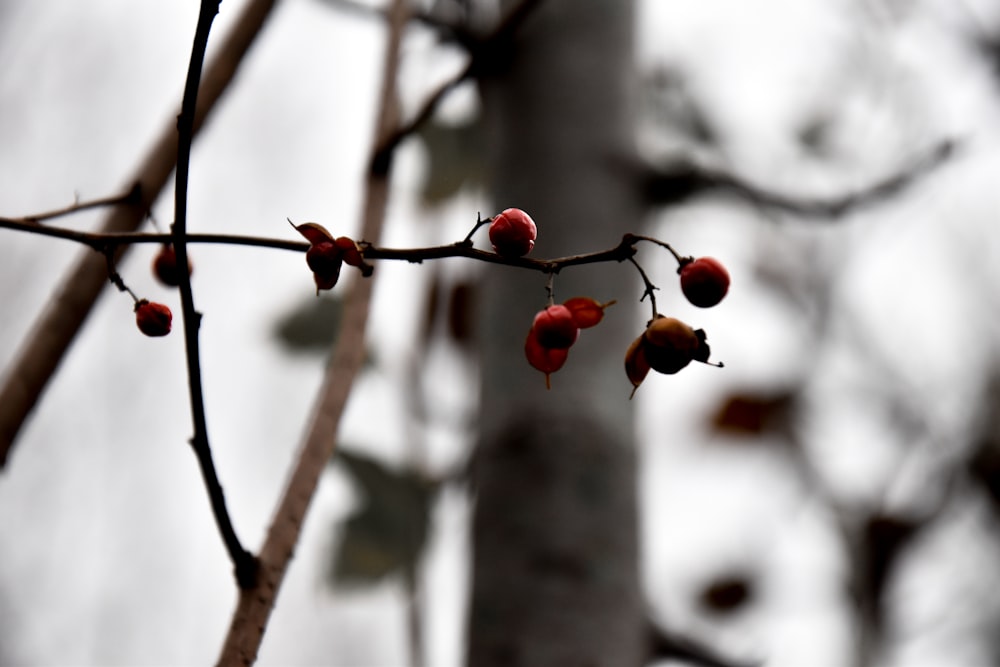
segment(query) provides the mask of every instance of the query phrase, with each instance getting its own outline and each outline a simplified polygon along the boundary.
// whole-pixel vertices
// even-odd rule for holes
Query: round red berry
[[[711,307],[717,304],[724,298],[728,291],[730,283],[729,273],[719,261],[711,257],[703,257],[683,263],[679,271],[682,290],[687,299],[696,306],[704,308]]]
[[[545,374],[546,387],[550,389],[550,374],[560,369],[564,364],[568,356],[568,348],[554,348],[543,346],[538,339],[534,326],[529,332],[525,344],[525,354],[531,366]]]
[[[579,335],[579,329],[569,308],[563,305],[553,305],[537,313],[534,319],[532,328],[540,345],[550,349],[567,349],[575,343]]]
[[[306,261],[313,273],[317,291],[332,289],[338,281],[343,261],[343,250],[332,242],[325,241],[311,245],[306,254]]]
[[[489,236],[495,252],[500,255],[508,257],[518,257],[526,255],[532,250],[537,234],[536,225],[529,215],[522,210],[515,208],[508,208],[493,218],[489,228]]]
[[[179,285],[183,277],[178,267],[177,255],[173,246],[169,244],[164,244],[154,259],[153,264],[153,268],[154,274],[160,282],[167,286],[174,287]],[[187,271],[188,275],[191,275],[193,268],[189,257]]]
[[[155,337],[165,336],[171,332],[172,313],[166,305],[142,299],[136,302],[134,309],[137,325],[141,332],[148,336]]]

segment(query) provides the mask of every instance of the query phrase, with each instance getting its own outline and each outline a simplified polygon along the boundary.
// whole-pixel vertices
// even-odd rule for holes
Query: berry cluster
[[[344,263],[361,269],[363,275],[370,275],[372,268],[364,260],[361,249],[355,241],[345,236],[334,238],[330,232],[321,225],[312,222],[294,226],[296,230],[311,243],[306,255],[306,261],[313,274],[317,296],[321,290],[330,290],[337,284],[340,274],[341,268]]]
[[[560,369],[567,359],[569,348],[578,340],[580,329],[596,326],[603,318],[604,310],[615,302],[600,303],[588,297],[575,297],[559,305],[551,305],[536,314],[525,343],[525,352],[528,362],[535,368],[545,374],[547,387],[550,387],[550,374]]]
[[[120,277],[115,274],[112,279],[122,291],[127,291],[132,295],[134,302],[134,311],[137,328],[144,334],[151,337],[163,337],[170,333],[172,326],[172,313],[169,307],[165,304],[138,298],[125,286]],[[176,252],[171,244],[163,244],[152,262],[152,270],[155,277],[164,285],[168,287],[175,287],[179,286],[184,276],[178,262]],[[191,276],[193,269],[189,258],[187,264],[187,275]]]
[[[625,357],[626,376],[633,386],[633,394],[651,370],[666,374],[675,374],[693,361],[709,364],[710,351],[705,332],[676,319],[658,314],[653,293],[655,289],[632,256],[637,240],[651,241],[668,249],[677,261],[681,290],[689,302],[700,308],[712,307],[721,302],[728,292],[730,281],[729,273],[718,260],[710,257],[681,257],[668,245],[648,237],[628,235],[622,244],[630,254],[614,256],[619,262],[626,258],[638,268],[646,284],[646,292],[652,304],[653,314],[645,330],[628,348]],[[584,263],[577,257],[536,263],[549,274],[549,305],[535,315],[525,342],[525,355],[530,365],[545,374],[547,388],[551,386],[550,375],[562,368],[582,329],[595,326],[603,319],[605,309],[615,301],[601,303],[590,297],[575,297],[560,304],[553,303],[551,283],[562,262],[572,258],[575,263]],[[357,243],[348,237],[335,237],[317,222],[292,226],[311,243],[305,258],[313,275],[317,291],[331,289],[337,284],[343,263],[360,268],[363,275],[369,275],[372,269],[362,256],[372,246]],[[487,224],[490,242],[497,256],[514,259],[524,257],[534,248],[538,230],[532,218],[521,209],[509,208],[487,220],[480,220],[463,243],[470,243],[471,236],[480,227]]]

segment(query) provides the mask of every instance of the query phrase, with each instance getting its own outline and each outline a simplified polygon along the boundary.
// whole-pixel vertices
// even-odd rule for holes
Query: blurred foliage
[[[287,351],[305,353],[325,353],[338,336],[343,307],[342,300],[338,297],[323,296],[305,298],[290,311],[279,319],[274,328],[274,337]]]
[[[794,389],[775,392],[733,393],[723,397],[711,418],[711,424],[714,430],[734,436],[760,436],[770,433],[783,432],[793,408],[795,397]]]
[[[731,614],[741,610],[753,602],[756,596],[756,578],[749,572],[734,571],[720,574],[706,584],[698,594],[699,605],[705,610],[711,613],[720,615]]]
[[[429,525],[430,509],[439,484],[409,470],[393,470],[373,458],[341,450],[333,459],[350,477],[360,496],[358,507],[343,523],[341,539],[335,551],[329,572],[330,585],[371,585],[389,575],[410,572],[415,568],[426,541]]]
[[[482,158],[485,143],[479,117],[475,116],[463,122],[447,124],[432,120],[421,127],[417,134],[427,150],[428,162],[421,193],[424,203],[431,206],[437,205],[458,193],[462,188],[480,186],[484,181],[484,162]]]

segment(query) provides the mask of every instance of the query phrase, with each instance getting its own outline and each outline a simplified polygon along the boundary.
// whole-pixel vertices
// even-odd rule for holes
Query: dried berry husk
[[[326,242],[334,243],[335,239],[327,229],[318,223],[312,222],[308,222],[296,226],[292,223],[294,228],[313,245],[315,245]]]
[[[644,335],[641,335],[632,342],[627,350],[625,357],[625,368],[627,376],[633,387],[630,399],[634,396],[635,392],[644,380],[651,368],[650,364],[646,358],[643,345]]]
[[[701,343],[695,331],[688,325],[674,318],[659,316],[650,323],[643,335],[644,354],[652,369],[665,374],[674,374],[688,365],[693,359]]]

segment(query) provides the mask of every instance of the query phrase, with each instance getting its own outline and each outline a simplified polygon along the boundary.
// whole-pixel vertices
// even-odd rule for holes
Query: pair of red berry
[[[567,359],[569,348],[578,340],[580,329],[596,326],[603,318],[604,310],[615,302],[600,303],[588,297],[573,297],[562,304],[550,306],[536,314],[525,343],[525,353],[529,364],[546,375],[546,387],[550,389],[550,375],[561,368]]]
[[[170,333],[172,322],[172,314],[168,306],[164,304],[150,301],[146,299],[140,299],[135,302],[134,310],[137,326],[141,332],[150,337],[162,337]],[[183,275],[179,266],[175,249],[171,244],[163,244],[152,262],[152,269],[154,274],[160,282],[169,287],[177,287],[181,282]],[[193,269],[189,258],[186,272],[190,276]]]

